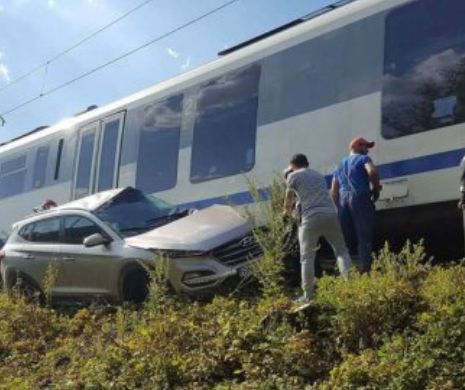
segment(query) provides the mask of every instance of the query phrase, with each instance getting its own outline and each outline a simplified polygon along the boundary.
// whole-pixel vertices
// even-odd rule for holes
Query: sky
[[[68,53],[18,83],[11,82],[36,67],[48,61],[58,54],[147,0],[0,0],[0,114],[94,68],[227,2],[227,0],[152,0],[138,10]],[[120,61],[5,116],[6,123],[0,129],[0,143],[43,125],[51,125],[84,109],[93,103],[101,106],[126,96],[204,64],[215,59],[220,51],[334,2],[336,0],[240,0],[228,7]]]

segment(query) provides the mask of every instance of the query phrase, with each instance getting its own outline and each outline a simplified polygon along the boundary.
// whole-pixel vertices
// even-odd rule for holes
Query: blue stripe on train
[[[385,180],[400,177],[438,170],[456,167],[459,166],[461,160],[465,153],[465,149],[461,148],[455,150],[419,157],[394,162],[380,165],[378,167],[381,178]],[[248,191],[244,191],[229,195],[207,199],[186,203],[181,206],[192,208],[204,208],[214,204],[228,204],[241,205],[253,203],[253,197]],[[260,189],[260,196],[265,199],[269,198],[269,194],[268,189]],[[329,186],[333,176],[328,174],[325,178]],[[457,177],[457,182],[460,180]]]
[[[438,170],[456,167],[458,167],[462,158],[465,153],[465,149],[461,148],[455,150],[409,159],[381,165],[379,167],[380,175],[382,179],[388,179]],[[460,181],[458,177],[456,181]]]

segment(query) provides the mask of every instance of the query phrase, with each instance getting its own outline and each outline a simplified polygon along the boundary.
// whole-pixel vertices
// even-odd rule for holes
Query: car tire
[[[147,271],[141,268],[132,268],[127,270],[124,274],[122,281],[121,289],[122,301],[124,301],[139,304],[143,302],[147,298],[149,290],[150,279]]]

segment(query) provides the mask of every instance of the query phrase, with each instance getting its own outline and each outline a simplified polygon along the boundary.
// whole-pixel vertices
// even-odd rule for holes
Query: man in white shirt
[[[303,303],[307,302],[311,299],[314,292],[315,267],[314,263],[319,237],[324,237],[332,247],[336,256],[340,273],[346,279],[351,262],[350,256],[345,244],[337,214],[337,210],[330,196],[324,176],[309,167],[308,158],[302,154],[296,154],[290,161],[292,171],[287,178],[287,187],[284,204],[284,212],[291,216],[296,197],[300,207],[299,241],[301,262],[301,271],[303,295],[298,300]]]

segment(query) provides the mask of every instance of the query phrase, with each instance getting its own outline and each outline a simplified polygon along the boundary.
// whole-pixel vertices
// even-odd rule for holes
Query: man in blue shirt
[[[372,257],[372,242],[375,213],[375,203],[378,199],[382,188],[377,170],[371,159],[368,155],[369,149],[374,147],[375,143],[362,138],[356,138],[350,142],[350,155],[344,158],[336,169],[333,175],[331,193],[334,201],[338,208],[341,225],[346,243],[351,253],[357,253],[362,263],[362,272],[367,272],[371,269]]]

